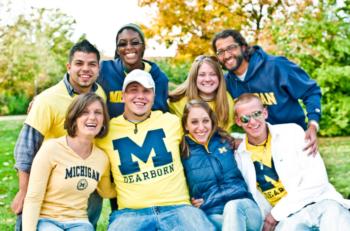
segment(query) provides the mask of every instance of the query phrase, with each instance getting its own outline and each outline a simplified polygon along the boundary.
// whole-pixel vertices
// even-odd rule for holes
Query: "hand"
[[[196,199],[192,197],[191,199],[191,203],[194,207],[199,208],[204,202],[204,200],[202,199]]]
[[[237,150],[242,141],[243,140],[239,138],[235,138],[234,143],[234,150]]]
[[[19,190],[16,195],[11,204],[11,208],[13,212],[13,213],[18,214],[22,213],[23,206],[25,197],[26,196],[26,192],[22,191],[24,190]]]
[[[271,214],[270,212],[269,214],[267,214],[265,218],[263,227],[263,231],[273,231],[275,228],[278,222],[275,220]]]
[[[307,144],[304,148],[303,150],[305,151],[308,150],[308,155],[312,155],[314,156],[316,155],[318,150],[317,137],[317,128],[314,124],[310,124],[307,130],[306,131],[305,135],[305,139],[308,143]]]

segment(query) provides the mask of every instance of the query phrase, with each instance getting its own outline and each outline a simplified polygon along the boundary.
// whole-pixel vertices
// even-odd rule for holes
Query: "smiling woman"
[[[74,227],[83,230],[94,230],[94,228],[87,218],[87,202],[90,195],[96,189],[101,196],[106,197],[114,197],[116,193],[110,180],[110,164],[108,159],[101,149],[97,148],[94,144],[94,137],[104,137],[108,130],[108,123],[109,119],[106,107],[102,98],[93,93],[88,93],[77,96],[68,109],[64,126],[67,131],[68,135],[58,138],[49,140],[44,142],[34,159],[30,176],[27,194],[25,199],[23,211],[23,226],[27,231],[36,230],[47,230],[52,227],[69,229]]]
[[[191,100],[186,104],[182,120],[182,124],[185,134],[181,143],[182,161],[185,171],[190,192],[192,204],[205,212],[212,223],[216,226],[216,230],[248,230],[259,231],[262,223],[262,216],[259,209],[252,196],[235,160],[233,145],[233,139],[229,134],[218,127],[218,122],[215,114],[206,102],[199,100]]]
[[[201,99],[207,102],[211,108],[217,115],[220,127],[229,131],[234,122],[234,118],[233,107],[234,103],[232,97],[226,91],[226,86],[221,67],[216,58],[217,57],[202,55],[196,58],[193,62],[187,78],[184,83],[180,85],[173,91],[169,93],[169,111],[182,118],[183,111],[186,103],[193,99]]]

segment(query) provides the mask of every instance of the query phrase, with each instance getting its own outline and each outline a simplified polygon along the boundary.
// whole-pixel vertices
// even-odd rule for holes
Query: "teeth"
[[[125,55],[126,57],[131,58],[135,57],[136,55],[136,53],[129,53]]]
[[[96,127],[98,125],[94,124],[86,124],[87,127]]]

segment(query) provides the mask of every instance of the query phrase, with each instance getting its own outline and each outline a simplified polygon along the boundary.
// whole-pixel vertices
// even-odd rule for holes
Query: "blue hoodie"
[[[122,88],[126,72],[123,66],[121,59],[118,58],[114,60],[101,61],[100,74],[97,80],[97,82],[101,85],[105,92],[107,97],[107,105],[110,117],[112,118],[123,114],[124,110],[124,104],[122,101]],[[168,111],[167,101],[168,91],[168,78],[160,69],[155,63],[149,61],[143,60],[143,61],[151,66],[150,73],[153,78],[156,87],[155,98],[152,110],[160,110],[164,112]]]
[[[222,214],[226,203],[230,200],[248,198],[253,200],[252,196],[237,165],[234,155],[234,151],[226,140],[223,140],[216,131],[210,139],[207,146],[199,144],[186,135],[185,139],[189,147],[189,157],[182,158],[182,162],[184,167],[191,197],[198,199],[203,197],[204,203],[199,207],[207,214]]]
[[[272,124],[289,123],[297,123],[305,129],[307,128],[306,124],[304,111],[298,101],[300,98],[306,107],[308,121],[312,120],[319,121],[321,114],[321,92],[320,88],[315,81],[311,79],[304,70],[284,57],[268,55],[258,46],[254,46],[255,51],[250,58],[247,73],[243,82],[231,71],[225,75],[227,89],[233,98],[235,98],[244,93],[254,93],[258,95],[262,101],[267,107],[269,114],[267,121]]]

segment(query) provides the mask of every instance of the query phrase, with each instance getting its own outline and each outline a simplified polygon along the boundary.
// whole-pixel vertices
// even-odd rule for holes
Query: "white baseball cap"
[[[140,84],[144,87],[149,89],[152,88],[155,92],[155,84],[153,79],[151,75],[147,72],[139,69],[135,69],[126,75],[125,79],[124,79],[122,91],[124,92],[126,88],[130,83],[135,82],[139,83]]]

